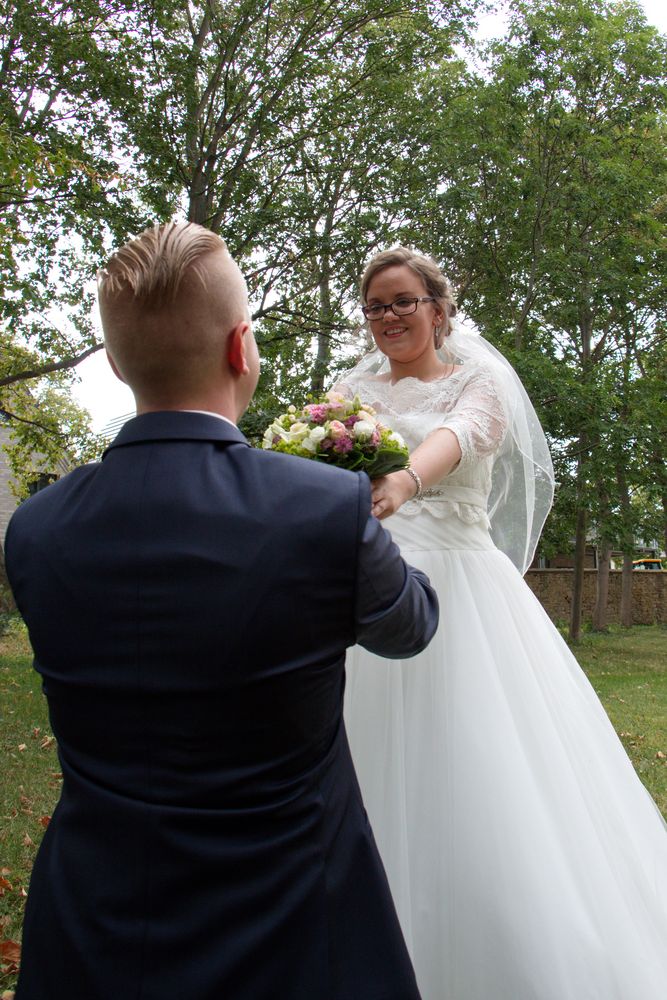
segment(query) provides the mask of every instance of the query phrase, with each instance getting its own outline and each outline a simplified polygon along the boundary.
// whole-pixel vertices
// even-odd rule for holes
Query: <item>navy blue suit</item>
[[[63,792],[38,853],[29,893],[17,1000],[405,1000],[419,995],[356,780],[342,722],[345,648],[357,642],[392,658],[413,655],[426,645],[437,625],[437,604],[424,576],[405,566],[389,536],[371,516],[368,479],[300,459],[252,450],[236,427],[212,415],[167,412],[142,415],[127,423],[101,462],[78,469],[18,507],[6,535],[6,566],[15,596],[28,627],[59,747],[63,776]]]

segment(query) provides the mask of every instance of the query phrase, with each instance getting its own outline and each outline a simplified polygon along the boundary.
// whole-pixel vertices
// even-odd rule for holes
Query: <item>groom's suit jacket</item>
[[[419,995],[356,780],[342,722],[345,649],[357,641],[386,656],[407,657],[424,647],[436,627],[437,605],[425,578],[404,564],[389,536],[370,514],[369,480],[308,461],[251,449],[236,427],[212,415],[166,412],[142,415],[127,423],[101,462],[80,468],[19,506],[6,535],[6,566],[19,608],[26,621],[60,750],[63,792],[39,851],[29,892],[18,1000],[401,1000]]]

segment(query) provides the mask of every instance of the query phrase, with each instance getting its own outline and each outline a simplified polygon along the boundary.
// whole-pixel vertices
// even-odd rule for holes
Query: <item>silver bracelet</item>
[[[417,488],[413,498],[415,500],[423,500],[423,484],[421,478],[414,468],[409,465],[404,469],[410,476],[413,480]]]

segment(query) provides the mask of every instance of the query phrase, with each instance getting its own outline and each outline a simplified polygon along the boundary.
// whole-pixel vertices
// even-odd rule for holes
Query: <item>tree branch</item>
[[[39,368],[29,369],[0,378],[0,387],[13,384],[17,382],[35,378],[39,378],[56,371],[69,369],[75,367],[88,357],[100,350],[104,346],[102,342],[92,346],[76,356],[56,362],[50,363]]]

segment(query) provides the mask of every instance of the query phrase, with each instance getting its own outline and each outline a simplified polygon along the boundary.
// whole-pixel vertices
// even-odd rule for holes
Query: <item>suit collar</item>
[[[190,411],[157,411],[136,416],[125,423],[116,437],[106,448],[104,454],[112,448],[150,441],[167,440],[204,440],[243,444],[249,447],[247,440],[238,428],[228,420],[223,420],[212,414],[197,413]]]

